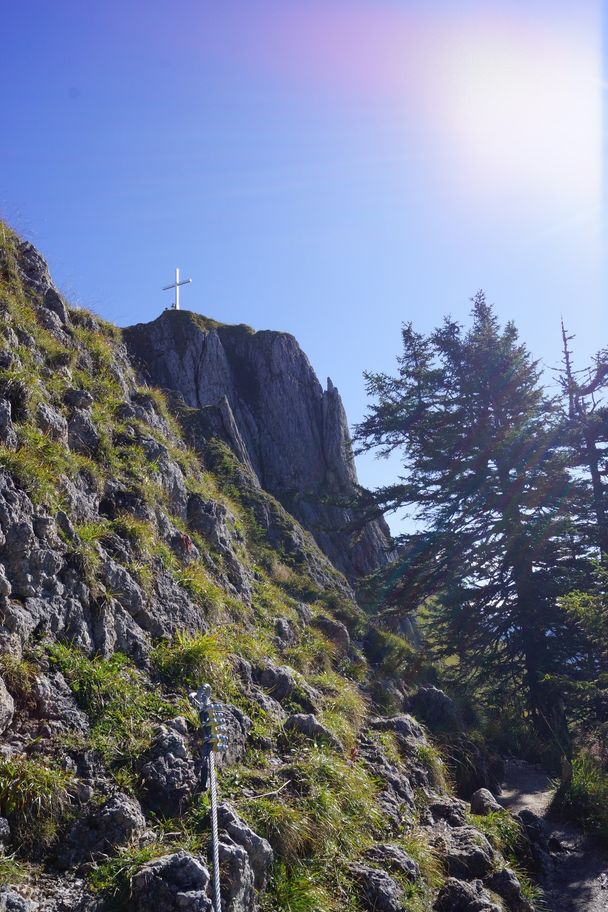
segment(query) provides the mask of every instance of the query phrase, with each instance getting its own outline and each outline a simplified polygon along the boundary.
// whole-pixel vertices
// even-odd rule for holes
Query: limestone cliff
[[[223,325],[190,312],[167,310],[155,321],[130,327],[123,332],[129,351],[152,384],[180,393],[188,406],[201,410],[207,415],[209,433],[220,434],[239,458],[254,471],[262,487],[276,497],[312,534],[331,562],[351,579],[369,573],[386,563],[390,550],[389,530],[383,521],[371,521],[358,528],[356,511],[346,505],[357,489],[357,478],[346,417],[339,392],[328,379],[327,390],[323,390],[308,360],[292,335],[271,331],[254,331],[248,327]]]

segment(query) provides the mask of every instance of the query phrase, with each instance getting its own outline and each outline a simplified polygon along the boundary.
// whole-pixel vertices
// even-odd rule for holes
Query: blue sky
[[[429,331],[447,312],[466,321],[470,297],[482,286],[504,319],[514,318],[533,352],[550,366],[559,362],[559,315],[577,335],[576,354],[581,363],[608,340],[605,295],[602,20],[600,2],[553,0],[400,0],[173,0],[21,1],[3,6],[2,40],[3,136],[0,146],[0,214],[39,246],[49,260],[56,281],[69,298],[122,325],[154,318],[170,300],[160,289],[171,281],[176,264],[194,281],[183,293],[182,305],[222,320],[294,332],[323,382],[328,374],[340,389],[351,421],[359,420],[365,408],[363,369],[393,369],[402,320]],[[360,463],[361,480],[373,486],[395,470],[369,458]]]

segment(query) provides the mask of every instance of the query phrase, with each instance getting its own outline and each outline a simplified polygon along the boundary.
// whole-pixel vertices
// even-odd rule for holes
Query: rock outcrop
[[[335,566],[351,578],[368,574],[387,562],[391,549],[387,525],[381,520],[362,523],[356,510],[348,506],[358,487],[347,421],[339,392],[329,379],[325,391],[293,335],[270,331],[254,331],[248,327],[224,325],[189,312],[168,310],[151,323],[131,326],[123,332],[127,347],[152,384],[181,393],[187,406],[202,411],[208,434],[222,436],[242,462],[252,469],[263,488],[277,498],[311,533]]]

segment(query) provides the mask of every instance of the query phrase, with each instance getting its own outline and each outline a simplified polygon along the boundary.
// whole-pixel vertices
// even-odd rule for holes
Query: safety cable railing
[[[211,801],[211,847],[213,874],[213,900],[214,912],[221,912],[219,849],[217,785],[216,781],[215,754],[224,751],[227,746],[226,727],[225,722],[226,716],[222,709],[222,704],[211,702],[211,685],[205,684],[189,695],[190,701],[198,712],[201,726],[203,731],[204,759],[204,773],[203,786],[208,785]]]

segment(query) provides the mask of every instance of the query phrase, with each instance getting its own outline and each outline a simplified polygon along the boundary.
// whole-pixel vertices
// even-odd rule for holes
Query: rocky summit
[[[368,523],[352,504],[358,488],[344,411],[336,388],[322,389],[296,341],[289,335],[218,324],[191,313],[167,312],[151,323],[122,331],[65,301],[51,281],[45,260],[4,225],[0,239],[0,910],[11,912],[199,911],[212,909],[209,798],[204,779],[204,744],[188,693],[207,681],[224,712],[228,746],[219,759],[219,854],[224,912],[343,912],[425,910],[530,912],[526,888],[506,859],[513,841],[510,820],[487,791],[498,788],[496,766],[478,745],[468,744],[466,787],[455,797],[437,744],[449,735],[461,748],[466,741],[459,712],[440,689],[415,685],[415,647],[358,605],[358,580],[391,559],[388,530],[378,519]],[[531,828],[516,831],[539,864],[549,856]]]
[[[249,326],[227,326],[186,311],[169,309],[153,322],[127,328],[123,334],[129,353],[149,384],[181,394],[185,405],[194,410],[197,431],[221,438],[253,473],[262,487],[276,498],[310,532],[333,564],[350,578],[366,575],[388,562],[391,549],[388,528],[382,518],[365,522],[349,504],[356,496],[358,485],[347,420],[338,390],[328,378],[327,389],[323,390],[308,360],[293,336],[273,331],[254,332]]]

